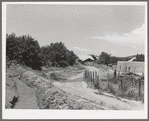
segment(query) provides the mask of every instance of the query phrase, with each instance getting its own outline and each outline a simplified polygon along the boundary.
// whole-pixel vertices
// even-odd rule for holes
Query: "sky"
[[[8,4],[6,10],[6,30],[7,34],[15,33],[17,37],[18,36],[25,35],[29,35],[39,42],[40,46],[51,45],[49,44],[62,41],[69,50],[73,50],[76,55],[82,59],[87,58],[89,54],[93,54],[98,55],[103,51],[114,56],[123,57],[132,55],[137,54],[144,54],[145,40],[145,29],[146,31],[145,22],[145,6],[137,5],[76,5],[50,5],[20,4],[14,5],[16,4]]]

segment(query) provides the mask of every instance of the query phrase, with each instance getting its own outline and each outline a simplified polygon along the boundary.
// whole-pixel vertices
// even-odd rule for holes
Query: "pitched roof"
[[[85,56],[79,56],[79,58],[83,61],[87,60],[88,59],[94,60],[91,56],[87,55],[83,55]]]

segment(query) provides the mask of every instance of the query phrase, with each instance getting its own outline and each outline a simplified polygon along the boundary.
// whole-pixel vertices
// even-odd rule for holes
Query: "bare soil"
[[[17,86],[17,90],[19,94],[19,99],[17,103],[15,104],[14,109],[39,109],[38,105],[37,104],[37,99],[35,95],[35,90],[31,88],[24,83],[18,79],[17,78],[15,79]]]
[[[37,108],[44,109],[75,109],[79,110],[82,109],[92,110],[96,109],[101,110],[142,110],[144,107],[142,103],[141,102],[128,100],[121,98],[117,98],[117,97],[104,92],[101,92],[101,93],[97,90],[92,89],[88,88],[86,82],[83,81],[83,73],[85,69],[85,67],[69,67],[64,69],[60,68],[52,69],[46,69],[43,71],[36,71],[29,68],[23,67],[21,67],[17,66],[19,67],[14,67],[10,70],[14,73],[12,73],[10,78],[14,79],[17,86],[17,92],[19,95],[19,99],[16,103],[14,107],[16,109],[39,109]],[[55,73],[60,77],[66,78],[68,80],[62,80],[56,81],[52,80],[50,76],[48,75],[51,73]],[[21,75],[19,79],[17,75]],[[93,67],[89,67],[87,68],[91,68]],[[103,70],[106,71],[108,70]]]
[[[42,109],[75,109],[79,110],[84,109],[98,109],[102,110],[103,109],[100,105],[96,105],[96,104],[80,97],[73,95],[68,92],[66,92],[57,87],[54,86],[50,80],[44,78],[37,75],[33,72],[29,71],[23,72],[20,78],[22,81],[30,87],[36,90],[37,91],[35,91],[38,103],[39,108]]]
[[[62,89],[67,92],[72,93],[70,94],[76,95],[89,100],[96,103],[100,104],[108,109],[112,109],[113,111],[113,109],[126,110],[138,110],[143,109],[143,104],[142,106],[141,102],[128,101],[128,100],[124,102],[125,101],[120,100],[115,97],[111,97],[106,95],[101,94],[101,95],[99,94],[98,96],[98,91],[96,90],[91,89],[87,88],[87,84],[83,81],[83,72],[82,75],[80,74],[75,77],[77,78],[73,77],[72,79],[68,79],[70,80],[66,82],[54,82],[54,85]]]

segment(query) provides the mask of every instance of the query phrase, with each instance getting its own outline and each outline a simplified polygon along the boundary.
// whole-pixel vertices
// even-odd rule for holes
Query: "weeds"
[[[123,77],[122,82],[121,84],[121,79],[120,77],[114,78],[109,80],[109,84],[108,86],[108,82],[106,79],[104,82],[102,78],[95,83],[94,84],[95,89],[101,89],[101,90],[106,92],[111,93],[114,95],[116,95],[124,98],[138,100],[143,100],[144,94],[144,80],[140,80],[138,79],[141,78],[137,75],[129,73],[130,74],[127,74]],[[142,81],[140,82],[138,81]],[[140,83],[140,85],[138,84]]]
[[[60,74],[55,73],[51,73],[50,76],[52,79],[57,81],[64,80],[62,81],[66,80],[67,80],[67,79],[61,76],[60,75]]]

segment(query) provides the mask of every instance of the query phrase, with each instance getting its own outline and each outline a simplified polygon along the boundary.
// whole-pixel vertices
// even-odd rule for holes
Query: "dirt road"
[[[143,110],[143,104],[142,106],[141,102],[132,101],[126,100],[125,99],[119,100],[115,97],[113,97],[106,95],[98,95],[97,92],[99,91],[87,88],[87,84],[83,81],[83,73],[80,74],[75,76],[68,79],[68,81],[64,82],[66,81],[54,82],[54,85],[60,88],[65,91],[70,93],[74,95],[76,95],[89,100],[93,102],[95,102],[104,106],[108,108],[108,109],[112,109],[127,110]],[[92,67],[86,67],[88,68],[92,68]],[[95,69],[95,67],[93,67],[93,69]]]
[[[29,87],[23,82],[19,80],[16,78],[15,79],[15,80],[17,84],[17,89],[19,93],[19,101],[15,104],[14,109],[39,109],[38,105],[37,104],[37,100],[36,98],[34,89],[33,89]]]

